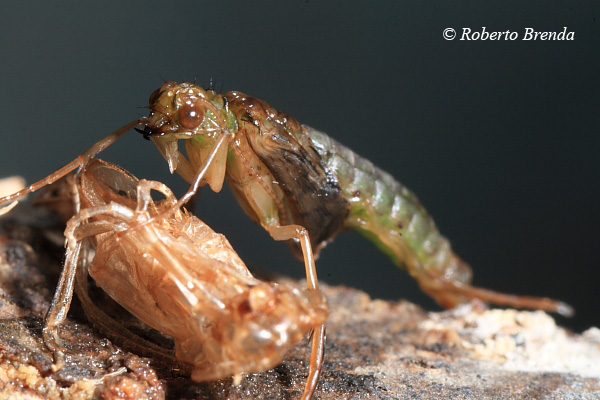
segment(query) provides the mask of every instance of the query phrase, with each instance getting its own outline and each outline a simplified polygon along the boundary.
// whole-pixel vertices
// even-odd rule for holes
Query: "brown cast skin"
[[[327,301],[319,290],[300,290],[290,285],[266,283],[254,278],[223,235],[217,234],[201,221],[183,209],[171,209],[176,200],[166,185],[153,181],[140,181],[118,166],[93,159],[74,182],[71,201],[78,212],[66,223],[67,257],[55,298],[46,318],[44,336],[47,346],[54,351],[58,364],[64,355],[57,331],[67,314],[73,290],[72,281],[77,269],[87,270],[101,288],[135,316],[150,326],[174,338],[176,356],[179,361],[192,365],[192,379],[199,381],[213,380],[260,371],[274,367],[282,360],[287,349],[324,324],[328,314]],[[107,318],[90,303],[85,294],[82,299],[85,310],[106,327]],[[166,199],[156,204],[150,195],[152,189],[165,194]],[[87,252],[91,245],[95,250],[95,256],[88,266],[88,257],[79,257],[80,252]],[[171,217],[146,223],[154,216],[167,211]],[[304,398],[310,398],[315,385],[308,385]]]

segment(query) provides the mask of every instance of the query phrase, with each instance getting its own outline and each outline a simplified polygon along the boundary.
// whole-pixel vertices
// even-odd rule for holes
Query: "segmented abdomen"
[[[356,230],[372,241],[383,251],[390,256],[397,265],[406,267],[409,273],[416,277],[424,273],[430,276],[442,276],[448,280],[468,283],[471,277],[470,267],[454,254],[447,239],[440,234],[433,220],[414,194],[388,174],[327,135],[312,128],[305,126],[317,152],[336,175],[344,194],[350,205],[350,213],[344,226]]]

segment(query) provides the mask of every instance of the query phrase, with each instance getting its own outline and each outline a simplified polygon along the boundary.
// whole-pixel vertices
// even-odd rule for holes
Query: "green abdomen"
[[[390,256],[397,265],[405,267],[411,275],[415,276],[424,272],[435,275],[443,275],[448,279],[469,282],[471,275],[470,268],[453,253],[447,239],[440,235],[434,222],[415,195],[389,175],[325,134],[305,126],[317,152],[336,175],[344,194],[350,205],[350,212],[345,226],[357,231],[376,244],[378,248]]]

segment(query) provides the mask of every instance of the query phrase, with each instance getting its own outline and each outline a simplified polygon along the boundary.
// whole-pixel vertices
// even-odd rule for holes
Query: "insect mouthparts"
[[[134,130],[142,134],[145,140],[150,140],[150,137],[153,133],[152,129],[150,127],[146,126],[144,126],[144,129],[134,128]]]

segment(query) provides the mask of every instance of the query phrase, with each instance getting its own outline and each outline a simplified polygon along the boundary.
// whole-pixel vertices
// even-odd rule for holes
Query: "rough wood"
[[[428,313],[408,301],[388,302],[370,299],[367,294],[349,288],[324,286],[332,311],[329,322],[325,366],[316,394],[319,399],[600,399],[600,329],[592,328],[578,336],[556,326],[552,318],[541,312],[520,312],[513,310],[487,310],[483,305],[475,303],[445,313]],[[46,210],[20,207],[0,219],[0,398],[31,399],[86,399],[90,398],[127,399],[299,399],[306,378],[309,348],[305,342],[295,347],[284,362],[274,369],[246,377],[237,387],[230,379],[212,383],[194,384],[182,373],[147,358],[142,358],[117,347],[90,326],[75,301],[61,335],[69,345],[65,366],[57,371],[41,340],[41,327],[60,268],[62,229],[61,222]],[[100,294],[95,295],[112,310],[116,306]],[[104,376],[125,366],[126,373]]]

